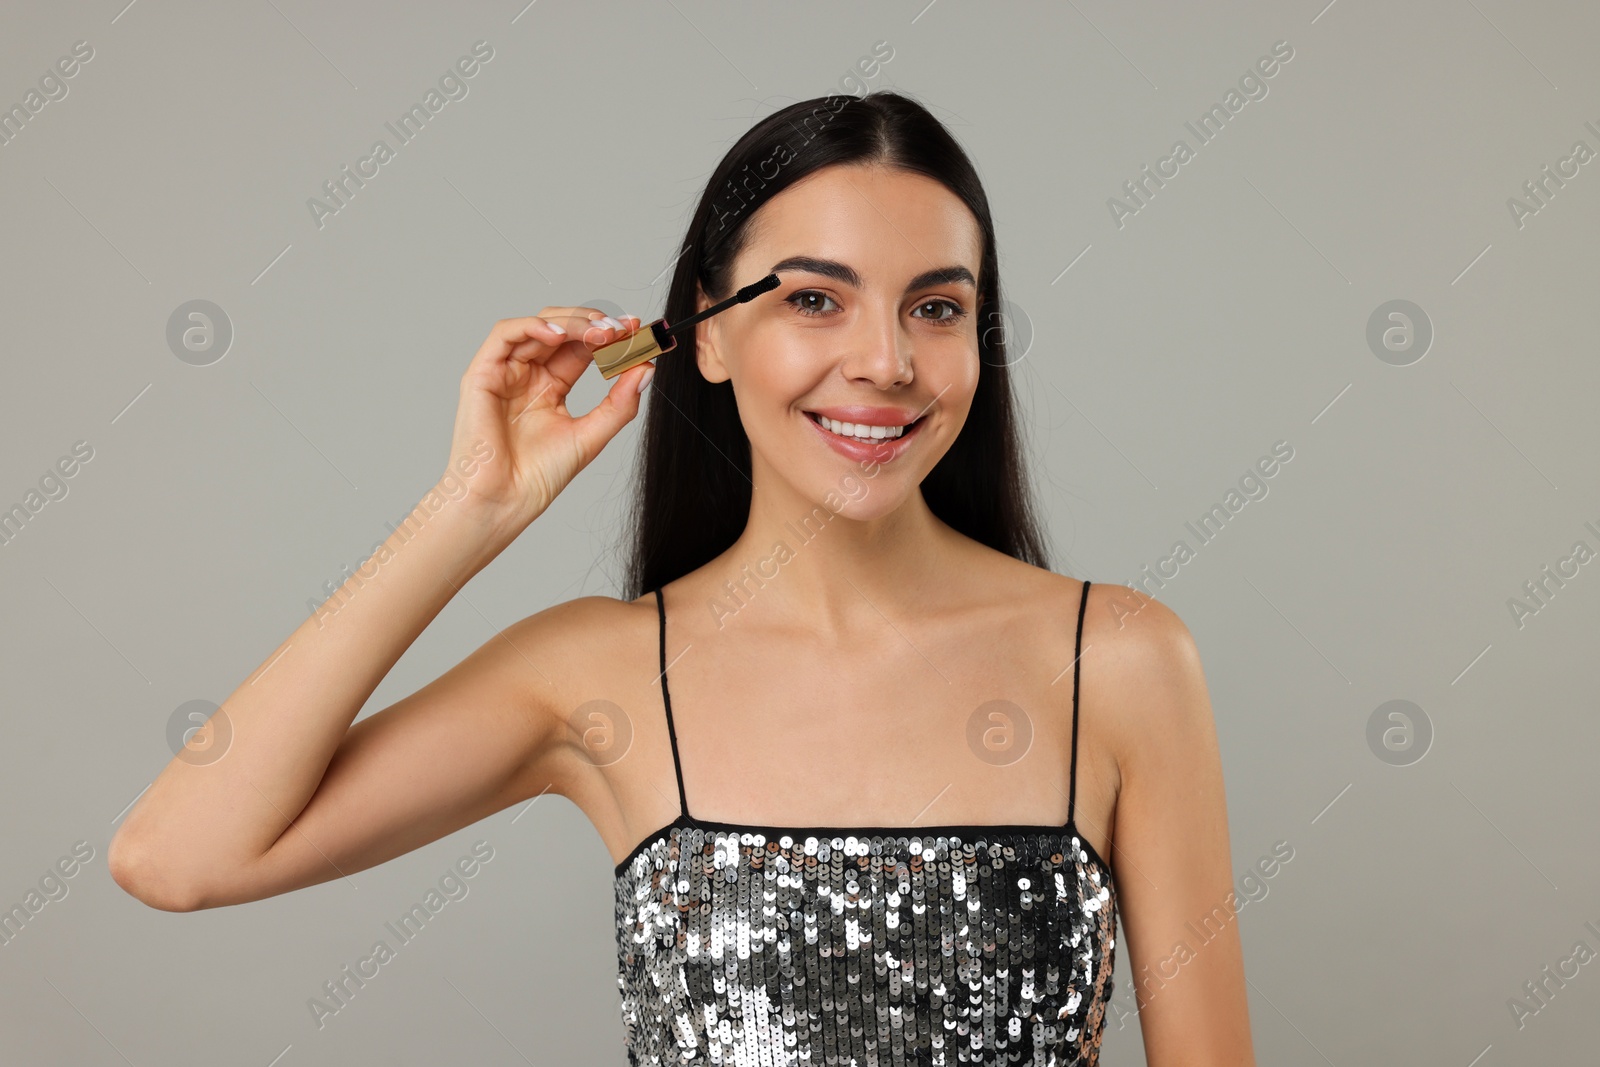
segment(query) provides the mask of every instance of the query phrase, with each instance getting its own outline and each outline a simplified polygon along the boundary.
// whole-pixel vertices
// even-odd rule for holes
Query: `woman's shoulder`
[[[1004,578],[995,584],[1018,604],[1027,603],[1026,613],[1051,630],[1065,624],[1073,637],[1082,610],[1081,654],[1085,665],[1083,685],[1087,700],[1098,697],[1097,703],[1109,702],[1120,710],[1117,718],[1135,732],[1174,705],[1176,698],[1189,698],[1204,683],[1197,648],[1189,628],[1175,610],[1139,589],[1122,584],[1088,579],[1088,596],[1084,598],[1085,579],[1072,577],[1006,557],[1009,565],[999,568]],[[1193,700],[1183,699],[1184,706],[1193,707]]]
[[[1083,618],[1083,642],[1086,647],[1094,640],[1117,647],[1121,655],[1142,657],[1148,667],[1150,659],[1163,660],[1182,659],[1191,640],[1187,626],[1172,608],[1138,589],[1123,584],[1071,577],[994,551],[993,570],[986,580],[990,588],[1042,615],[1076,622],[1081,611]],[[1086,581],[1089,587],[1087,601],[1082,596]]]
[[[647,630],[654,637],[657,614],[654,591],[649,591],[631,600],[600,594],[586,595],[555,603],[518,621],[507,632],[516,631],[515,636],[538,643],[550,651],[580,658],[586,650],[616,653],[618,643],[637,639]]]
[[[552,604],[507,626],[489,644],[503,646],[507,658],[533,670],[540,681],[541,702],[553,709],[571,708],[592,696],[597,689],[609,689],[624,679],[651,677],[655,660],[657,629],[654,593],[649,592],[631,601],[600,594],[580,596]]]
[[[1197,645],[1188,627],[1172,608],[1138,589],[1115,583],[1091,582],[1083,626],[1081,691],[1085,707],[1101,709],[1102,735],[1125,772],[1135,761],[1162,766],[1179,759],[1194,739],[1215,732]]]
[[[565,637],[577,643],[583,643],[624,626],[642,616],[645,609],[654,617],[654,592],[647,592],[639,598],[628,600],[601,594],[586,595],[554,603],[519,620],[513,627],[529,635],[539,635],[553,640]]]

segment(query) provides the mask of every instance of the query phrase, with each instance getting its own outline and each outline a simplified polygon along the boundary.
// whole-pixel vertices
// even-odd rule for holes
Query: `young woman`
[[[588,815],[615,862],[619,983],[631,1063],[1096,1064],[1112,988],[1117,917],[1126,931],[1148,1064],[1163,1067],[1253,1064],[1233,895],[1220,756],[1202,671],[1190,633],[1168,608],[1129,589],[1052,574],[1030,506],[1002,330],[995,233],[984,191],[968,158],[935,117],[907,96],[882,92],[796,103],[759,123],[734,146],[708,183],[678,258],[665,316],[676,322],[775,272],[780,286],[698,323],[673,351],[620,375],[596,409],[574,418],[563,401],[599,348],[641,327],[576,306],[498,322],[464,373],[449,464],[410,533],[403,525],[373,557],[375,573],[297,629],[221,707],[231,738],[223,759],[180,752],[130,813],[109,854],[116,881],[151,907],[179,911],[244,903],[364,870],[546,792],[566,796]],[[377,683],[456,591],[519,535],[633,417],[652,372],[625,598],[585,596],[512,624],[429,686],[352,725]]]

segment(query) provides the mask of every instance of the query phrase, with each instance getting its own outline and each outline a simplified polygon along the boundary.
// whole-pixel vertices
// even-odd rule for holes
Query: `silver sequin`
[[[961,828],[933,834],[818,837],[799,832],[777,836],[682,817],[639,846],[615,871],[619,985],[630,1065],[730,1064],[742,1067],[1005,1064],[1093,1067],[1097,1062],[1114,963],[1115,899],[1110,870],[1072,828]]]

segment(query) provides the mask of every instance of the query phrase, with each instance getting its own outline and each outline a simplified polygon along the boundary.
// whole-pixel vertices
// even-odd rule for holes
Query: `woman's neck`
[[[732,546],[702,569],[698,577],[721,606],[713,609],[732,615],[751,611],[757,618],[807,619],[807,628],[825,635],[846,633],[864,625],[883,626],[884,611],[932,601],[950,582],[952,564],[964,539],[933,514],[919,491],[913,491],[895,511],[863,519],[849,517],[870,499],[870,483],[856,482],[850,496],[840,490],[817,502],[786,491],[755,492],[745,530]]]

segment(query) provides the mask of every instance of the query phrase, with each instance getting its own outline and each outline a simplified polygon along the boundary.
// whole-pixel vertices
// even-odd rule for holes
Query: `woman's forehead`
[[[923,176],[881,168],[833,167],[811,175],[775,196],[751,219],[749,236],[740,255],[741,273],[767,273],[772,264],[793,257],[810,257],[848,265],[866,285],[899,285],[933,267],[962,266],[977,277],[983,239],[975,218],[960,199],[942,184]]]

